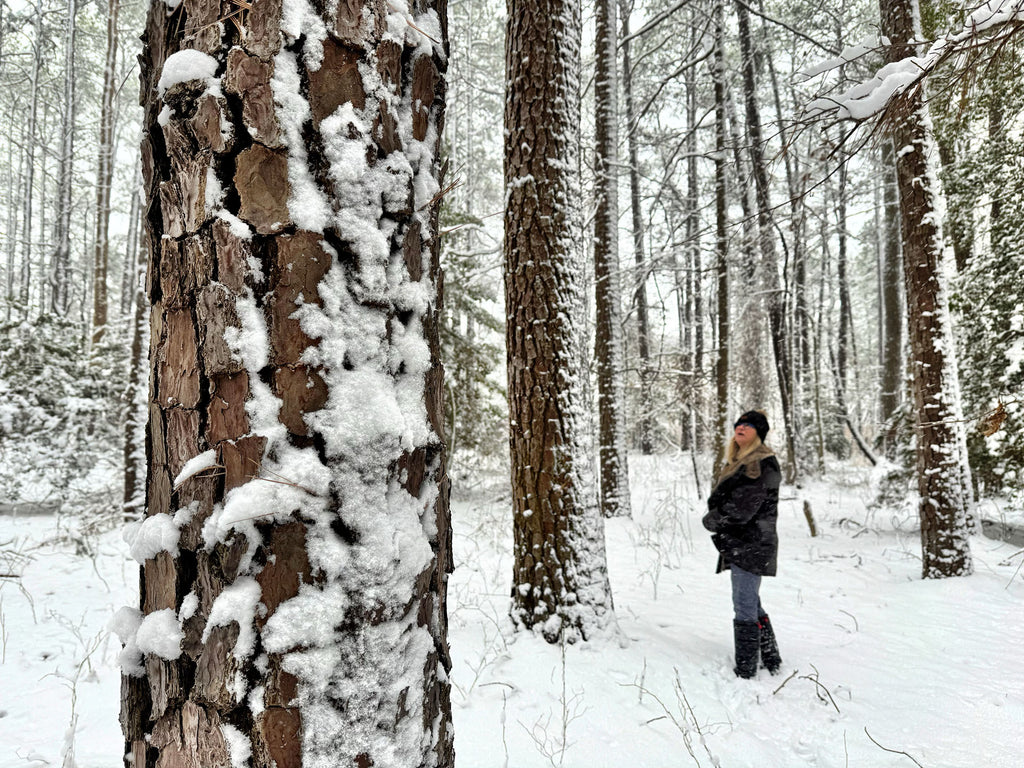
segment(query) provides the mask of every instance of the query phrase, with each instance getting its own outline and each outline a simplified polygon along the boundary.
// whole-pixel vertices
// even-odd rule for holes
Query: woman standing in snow
[[[719,553],[718,572],[730,569],[734,612],[735,674],[742,678],[754,678],[758,667],[758,656],[772,675],[779,671],[781,660],[772,626],[760,603],[759,589],[762,576],[776,575],[778,540],[776,529],[778,492],[781,480],[780,466],[773,451],[762,443],[770,428],[766,416],[762,411],[747,411],[735,423],[726,463],[708,500],[709,511],[703,518],[703,526],[713,533],[712,540]]]

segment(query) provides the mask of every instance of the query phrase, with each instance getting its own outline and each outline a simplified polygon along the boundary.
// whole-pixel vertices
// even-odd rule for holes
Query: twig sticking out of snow
[[[820,701],[824,702],[829,701],[839,715],[841,713],[835,701],[827,687],[819,681],[820,672],[812,665],[811,666],[814,671],[813,675],[801,675],[798,679],[808,680],[816,686],[816,692]],[[774,696],[791,680],[798,675],[799,670],[794,670],[773,692]]]
[[[915,763],[920,768],[924,768],[921,763],[905,751],[888,748],[882,745],[876,740],[871,735],[865,726],[864,730],[869,739],[877,746],[884,751],[895,754],[899,754],[907,757]]]

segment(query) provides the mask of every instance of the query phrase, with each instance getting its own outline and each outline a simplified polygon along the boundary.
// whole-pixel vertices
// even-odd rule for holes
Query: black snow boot
[[[736,665],[733,670],[739,678],[753,678],[757,672],[760,641],[760,626],[758,622],[734,621],[734,633]]]
[[[759,619],[760,635],[760,653],[762,665],[773,675],[778,674],[782,662],[779,651],[775,635],[768,616],[763,614]]]

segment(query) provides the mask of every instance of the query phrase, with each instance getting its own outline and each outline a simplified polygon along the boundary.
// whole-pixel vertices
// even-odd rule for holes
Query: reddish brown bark
[[[230,765],[228,726],[250,741],[252,768],[299,768],[310,745],[302,710],[311,686],[294,667],[286,671],[288,653],[268,649],[263,632],[287,602],[331,579],[307,552],[314,527],[355,550],[359,537],[341,518],[346,495],[332,486],[307,510],[299,503],[214,536],[206,526],[238,490],[260,483],[298,484],[266,472],[277,450],[303,450],[341,485],[339,465],[365,457],[327,456],[329,435],[311,418],[329,405],[329,363],[309,354],[322,343],[308,334],[295,313],[326,304],[321,287],[331,269],[352,256],[337,226],[306,232],[293,221],[289,167],[295,155],[277,111],[273,81],[282,44],[280,0],[258,0],[225,22],[219,1],[185,0],[173,13],[156,3],[148,19],[141,77],[145,124],[142,150],[151,334],[147,515],[172,515],[180,533],[177,552],[163,551],[145,561],[140,571],[140,606],[144,617],[168,608],[176,612],[183,635],[178,658],[144,657],[144,675],[123,678],[121,715],[127,761],[136,768],[210,768]],[[435,433],[422,445],[396,448],[392,458],[370,469],[384,490],[399,488],[421,503],[431,558],[396,606],[374,597],[373,584],[353,584],[344,627],[327,626],[340,643],[358,643],[366,627],[400,618],[430,637],[430,649],[412,658],[423,690],[404,690],[397,700],[381,699],[371,727],[403,726],[418,696],[424,754],[420,765],[449,766],[454,762],[448,682],[446,582],[451,563],[437,320],[439,294],[417,313],[361,289],[355,277],[342,290],[365,310],[380,313],[380,327],[422,332],[431,360],[422,380],[427,417]],[[373,56],[390,11],[386,3],[345,0],[338,9],[322,9],[336,35],[325,41],[323,63],[301,71],[303,95],[309,98],[312,114],[302,133],[308,140],[308,171],[337,211],[344,203],[334,195],[319,123],[348,103],[382,128],[369,137],[368,164],[404,148],[399,122],[386,104],[423,105],[405,121],[415,138],[439,137],[443,108],[443,49],[385,42]],[[388,211],[396,273],[405,262],[409,280],[422,280],[427,291],[439,287],[436,207],[408,205]],[[219,90],[198,79],[169,86],[162,95],[156,86],[169,56],[189,48],[216,59]],[[226,589],[259,587],[259,606],[251,622],[212,623],[214,604]],[[234,338],[253,327],[266,330],[266,358],[256,365],[242,357]],[[247,406],[268,390],[281,401],[273,429]],[[361,72],[374,61],[393,91],[366,96]],[[216,465],[174,484],[187,461],[213,448]],[[342,766],[380,762],[362,745]],[[411,661],[395,656],[377,673],[389,677]],[[340,712],[365,710],[363,700],[332,702]],[[241,639],[254,637],[255,649],[239,650]]]

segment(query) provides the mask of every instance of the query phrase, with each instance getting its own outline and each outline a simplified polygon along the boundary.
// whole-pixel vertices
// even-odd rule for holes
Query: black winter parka
[[[763,576],[775,576],[777,568],[778,538],[776,529],[779,488],[781,483],[781,470],[776,457],[765,449],[750,457],[752,463],[742,466],[719,482],[708,499],[708,512],[702,520],[704,527],[713,533],[712,540],[720,555],[717,569],[718,573],[734,564],[746,571]]]

